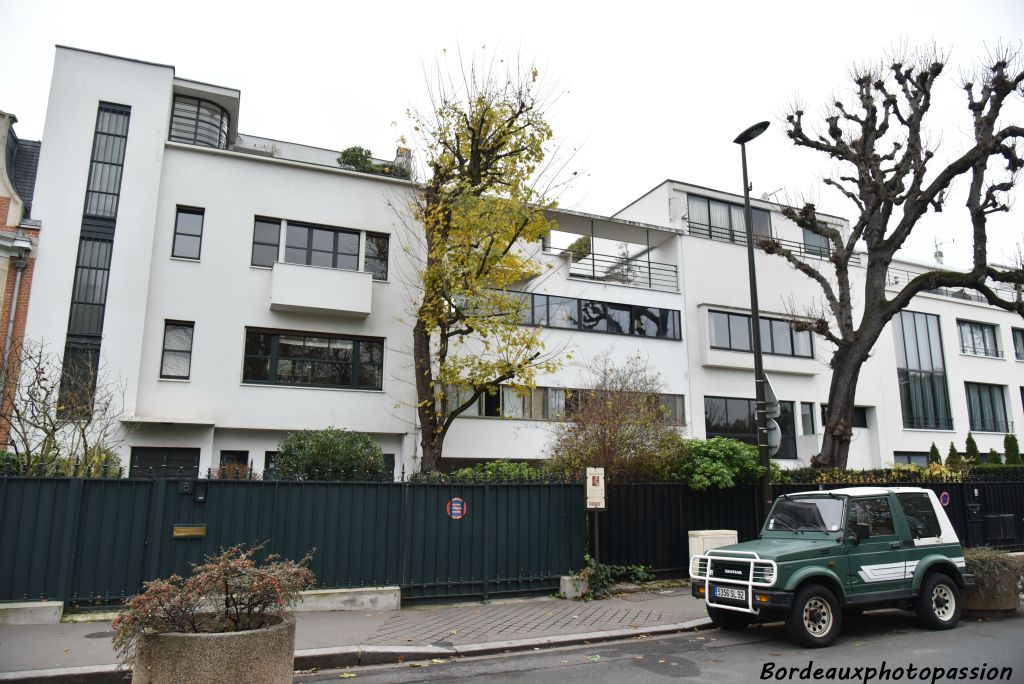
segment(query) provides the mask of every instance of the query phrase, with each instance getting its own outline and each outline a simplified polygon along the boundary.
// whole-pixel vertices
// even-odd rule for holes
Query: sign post
[[[587,467],[586,472],[586,508],[593,513],[592,517],[594,534],[594,561],[599,563],[599,539],[598,516],[599,512],[606,509],[605,482],[604,467]]]

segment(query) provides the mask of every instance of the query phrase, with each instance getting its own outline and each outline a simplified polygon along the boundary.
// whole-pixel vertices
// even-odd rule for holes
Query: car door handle
[[[898,541],[894,541],[896,542],[890,542],[889,544],[889,548],[892,549],[901,549],[903,546],[902,542]]]

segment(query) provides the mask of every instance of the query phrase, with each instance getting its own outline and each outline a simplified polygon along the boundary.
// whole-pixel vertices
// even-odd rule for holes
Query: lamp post
[[[754,359],[756,410],[756,426],[759,463],[764,470],[760,482],[757,511],[759,522],[763,522],[771,505],[770,470],[771,459],[767,437],[767,422],[765,396],[765,383],[761,343],[759,310],[755,266],[751,207],[750,202],[745,145],[763,133],[770,125],[768,121],[762,121],[747,128],[732,141],[741,146],[744,202],[744,213],[747,247],[751,314],[751,329]]]

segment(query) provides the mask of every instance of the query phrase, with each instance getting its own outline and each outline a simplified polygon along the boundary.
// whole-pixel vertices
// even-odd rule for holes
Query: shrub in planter
[[[979,614],[1014,614],[1019,608],[1021,591],[1024,586],[1024,558],[1009,555],[988,547],[965,549],[966,572],[976,575],[976,585],[968,588],[965,597],[964,609],[969,612]]]
[[[199,682],[292,682],[294,650],[294,623],[288,611],[302,591],[313,586],[314,577],[308,566],[313,551],[297,563],[270,556],[261,566],[253,559],[260,547],[237,545],[195,567],[193,575],[187,579],[176,575],[146,583],[143,592],[129,599],[113,623],[114,632],[113,645],[123,665],[133,665],[133,681],[153,684]]]
[[[377,481],[385,476],[384,452],[368,434],[330,427],[318,430],[306,430],[289,433],[279,444],[279,452],[275,459],[276,475],[283,479],[316,480]]]

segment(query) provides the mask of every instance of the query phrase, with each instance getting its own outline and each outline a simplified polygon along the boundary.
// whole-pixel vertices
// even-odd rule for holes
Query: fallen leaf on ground
[[[659,659],[658,662],[659,664],[663,664],[667,661],[663,659]]]
[[[595,655],[588,657],[589,658],[587,659],[593,662],[597,662],[601,660],[601,656],[599,655]]]
[[[570,662],[567,660],[563,660],[562,659],[561,664],[567,664]]]
[[[722,661],[718,659],[706,659],[705,662],[710,663],[721,663]]]
[[[450,630],[450,635],[456,635],[458,634],[458,630],[456,629],[452,629],[454,630]]]
[[[426,667],[428,666],[426,664],[418,663],[413,662],[415,663],[409,663],[409,668],[415,668]]]
[[[69,649],[64,649],[64,654],[70,654],[71,652],[71,650]]]
[[[319,668],[314,667],[314,668],[295,670],[293,674],[309,674],[318,672]]]
[[[431,662],[437,664],[442,664],[445,662],[444,660],[435,658],[436,659],[432,659]]]
[[[357,676],[356,674],[352,673],[341,673],[343,674],[339,674],[339,678],[353,678]]]
[[[644,656],[642,655],[638,656],[635,656],[635,659],[644,659]]]

